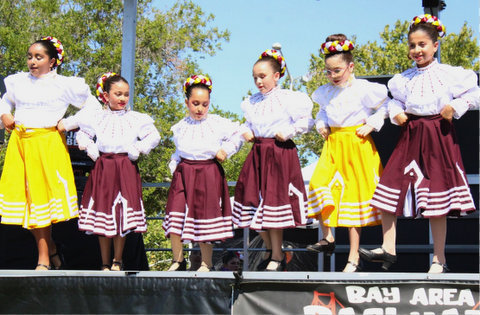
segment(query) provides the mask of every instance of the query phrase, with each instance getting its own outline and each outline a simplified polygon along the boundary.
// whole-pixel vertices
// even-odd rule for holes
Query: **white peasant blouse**
[[[113,111],[107,108],[90,117],[83,117],[79,123],[80,129],[77,133],[76,138],[78,145],[81,150],[86,150],[88,155],[95,161],[99,157],[99,152],[108,153],[127,153],[131,161],[138,159],[140,153],[147,154],[158,145],[160,139],[160,135],[154,124],[154,120],[146,114],[128,110]],[[96,141],[93,140],[96,136]]]
[[[241,105],[246,121],[243,127],[242,133],[251,130],[256,137],[274,138],[277,133],[281,133],[286,139],[290,139],[299,134],[307,133],[313,124],[312,114],[313,104],[309,97],[304,93],[276,87],[265,94],[257,93],[244,100]]]
[[[317,130],[328,127],[349,127],[363,124],[367,124],[371,126],[378,132],[381,128],[387,115],[387,109],[388,93],[387,89],[384,85],[367,81],[363,79],[357,79],[352,75],[345,86],[336,86],[330,83],[321,86],[313,92],[312,99],[320,105],[320,109],[316,116],[315,122]]]
[[[207,114],[207,117],[201,120],[195,120],[189,116],[183,119],[171,127],[176,150],[172,156],[169,166],[172,175],[182,158],[192,160],[205,160],[214,159],[218,151],[222,149],[226,152],[229,157],[238,151],[242,145],[241,129],[238,122],[233,122],[226,118],[213,114]]]
[[[89,88],[83,78],[72,77],[68,77],[57,74],[54,70],[38,78],[27,72],[22,72],[8,76],[4,80],[6,88],[6,92],[0,101],[0,115],[10,113],[15,110],[14,118],[17,125],[23,125],[30,128],[47,128],[56,126],[58,121],[62,119],[70,103],[81,110],[76,114],[64,119],[64,125],[67,130],[71,130],[77,128],[80,117],[101,109],[101,106],[97,100],[91,93]]]
[[[439,114],[445,105],[450,104],[454,109],[454,118],[458,119],[469,109],[478,107],[480,89],[477,84],[477,77],[472,70],[467,70],[461,67],[456,67],[445,64],[441,64],[434,60],[430,65],[421,68],[415,67],[407,70],[400,74],[396,74],[393,78],[389,80],[388,86],[393,98],[388,104],[389,113],[392,123],[396,122],[392,119],[398,114],[403,112],[421,116],[434,115]]]

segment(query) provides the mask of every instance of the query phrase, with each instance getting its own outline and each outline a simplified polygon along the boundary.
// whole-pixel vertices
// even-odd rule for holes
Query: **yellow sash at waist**
[[[330,127],[331,133],[338,132],[354,132],[360,127],[364,125],[363,124],[359,125],[346,127]]]
[[[36,136],[46,134],[52,132],[57,132],[57,130],[56,126],[52,127],[44,128],[32,128],[26,127],[23,125],[16,125],[14,131],[18,136],[23,138]]]

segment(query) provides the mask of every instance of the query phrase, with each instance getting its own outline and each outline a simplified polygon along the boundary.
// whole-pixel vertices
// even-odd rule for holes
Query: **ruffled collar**
[[[185,118],[186,122],[190,124],[199,124],[207,120],[208,118],[208,112],[203,119],[199,120],[197,120],[193,118],[189,115]]]
[[[56,69],[55,69],[45,74],[40,76],[40,77],[33,76],[29,71],[28,73],[28,77],[33,81],[41,80],[45,80],[50,79],[56,77],[57,74]]]
[[[263,94],[261,93],[263,97],[267,97],[273,94],[277,91],[281,89],[280,88],[279,86],[276,86],[269,91]]]
[[[356,79],[354,74],[352,73],[347,80],[343,84],[339,85],[335,85],[331,83],[329,84],[333,87],[340,89],[344,89],[352,86]]]
[[[107,103],[106,107],[106,111],[111,115],[120,116],[122,116],[126,114],[128,110],[127,109],[117,110],[111,110],[111,109]]]
[[[415,65],[417,71],[426,71],[436,66],[437,64],[438,66],[438,62],[436,58],[430,63],[430,64],[424,67],[417,67],[419,66]]]

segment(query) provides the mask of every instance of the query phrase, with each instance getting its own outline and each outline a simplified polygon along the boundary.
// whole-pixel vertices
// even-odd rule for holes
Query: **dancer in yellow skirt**
[[[62,267],[62,260],[51,237],[51,224],[78,217],[77,194],[70,160],[63,131],[78,128],[78,117],[101,107],[89,90],[83,79],[58,75],[57,70],[63,60],[64,52],[62,44],[54,37],[45,37],[29,46],[27,57],[28,72],[22,72],[9,76],[5,79],[6,91],[0,102],[0,114],[2,126],[12,133],[8,143],[4,166],[0,182],[0,215],[2,224],[20,225],[31,231],[35,238],[38,249],[38,259],[37,270],[58,269]],[[69,103],[83,109],[74,116],[62,120]],[[15,109],[15,117],[11,114]]]
[[[308,250],[325,253],[330,256],[335,247],[334,238],[331,227],[349,227],[350,249],[348,260],[343,272],[354,272],[360,270],[358,252],[361,228],[363,226],[379,225],[381,221],[380,212],[370,207],[370,201],[382,170],[381,162],[370,134],[373,130],[377,131],[382,127],[386,114],[387,88],[382,85],[355,78],[353,74],[354,66],[352,53],[353,45],[342,33],[328,36],[322,47],[325,57],[325,72],[330,83],[320,87],[312,94],[312,99],[321,106],[316,118],[316,128],[326,141],[309,186],[308,199],[308,216],[317,218],[321,224],[323,238],[318,243],[307,246]]]

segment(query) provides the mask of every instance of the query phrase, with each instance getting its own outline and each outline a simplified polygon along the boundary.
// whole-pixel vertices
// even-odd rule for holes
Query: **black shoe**
[[[439,262],[432,262],[432,265],[440,265],[442,267],[442,271],[438,273],[446,273],[450,271],[446,264],[443,264]],[[430,271],[427,273],[435,273]]]
[[[321,240],[315,244],[312,245],[308,245],[306,248],[307,250],[317,252],[324,252],[327,256],[331,256],[335,248],[335,242],[329,242],[328,240],[324,239]],[[322,241],[326,242],[326,244],[319,243]]]
[[[256,270],[259,271],[265,271],[266,268],[269,263],[270,263],[271,259],[271,251],[266,259],[264,259],[257,265]]]
[[[63,254],[59,251],[57,246],[57,252],[49,256],[50,262],[50,269],[55,270],[60,270],[64,269],[65,264]],[[55,265],[53,262],[53,258],[57,256],[60,262],[60,264],[59,265]]]
[[[373,262],[382,262],[382,269],[386,271],[388,271],[388,270],[392,264],[396,263],[397,259],[396,255],[392,255],[387,252],[382,248],[381,247],[382,253],[376,253],[371,250],[368,250],[363,248],[359,248],[358,252],[359,252],[360,257],[365,260]]]
[[[284,258],[280,261],[272,259],[270,261],[268,265],[266,266],[269,267],[267,266],[272,264],[270,263],[275,263],[276,265],[276,267],[271,269],[266,268],[265,271],[286,271],[286,258],[284,254]]]
[[[186,271],[186,261],[185,259],[180,262],[173,260],[171,265],[168,270],[169,271]]]

